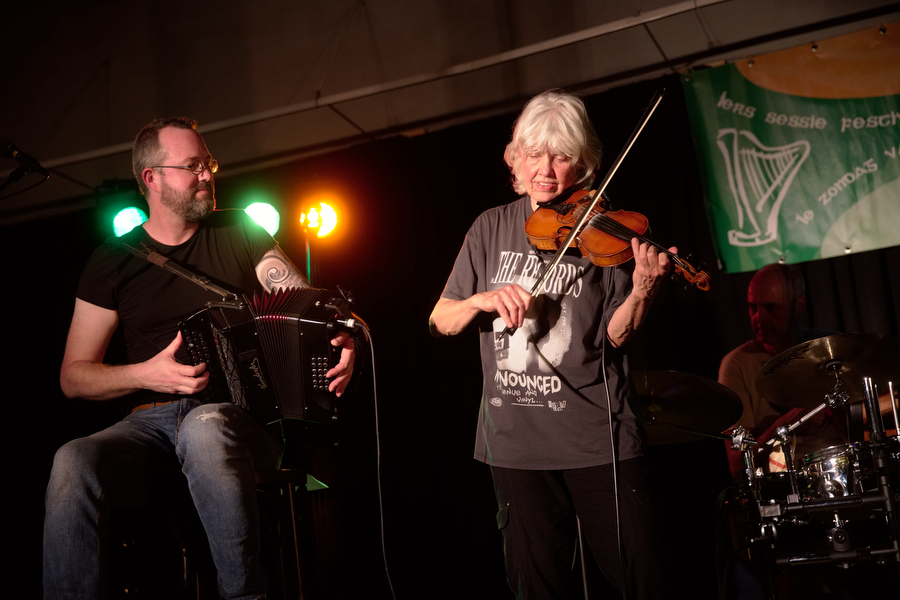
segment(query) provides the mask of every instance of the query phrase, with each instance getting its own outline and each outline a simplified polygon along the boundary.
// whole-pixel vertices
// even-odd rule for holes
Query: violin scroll
[[[710,288],[711,277],[704,271],[698,270],[691,265],[684,259],[677,255],[671,255],[674,265],[675,272],[683,275],[688,282],[694,285],[699,289],[707,292]]]

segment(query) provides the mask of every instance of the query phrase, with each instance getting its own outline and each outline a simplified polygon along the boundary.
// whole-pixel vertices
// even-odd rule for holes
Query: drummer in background
[[[801,418],[809,409],[787,409],[791,405],[790,390],[785,390],[785,397],[768,399],[762,397],[756,389],[756,379],[765,364],[779,354],[803,342],[829,335],[833,332],[800,327],[800,317],[806,307],[805,287],[802,275],[795,267],[782,264],[771,264],[762,268],[754,275],[748,287],[747,296],[750,319],[755,338],[730,351],[721,362],[717,380],[736,393],[743,405],[743,414],[734,427],[741,426],[761,445],[769,440],[781,425],[787,426]],[[830,418],[830,410],[826,408],[796,430],[794,456],[798,457],[831,446],[845,443],[836,419]],[[742,453],[731,448],[731,442],[725,442],[731,474],[736,477],[744,467]],[[769,458],[769,472],[785,471],[784,454],[777,444]]]

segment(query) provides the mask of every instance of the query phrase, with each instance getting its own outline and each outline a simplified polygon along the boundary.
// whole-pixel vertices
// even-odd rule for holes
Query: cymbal
[[[864,378],[871,378],[876,385],[886,386],[887,381],[900,382],[900,339],[889,335],[872,333],[848,333],[828,336],[801,343],[772,358],[762,369],[756,379],[756,389],[766,399],[776,405],[785,407],[808,408],[816,407],[825,401],[825,396],[832,392],[839,379],[849,396],[849,402],[861,402],[864,398]]]
[[[673,371],[636,371],[631,373],[646,423],[649,444],[674,444],[697,441],[706,437],[721,437],[719,433],[734,424],[742,414],[742,404],[736,394],[722,384],[698,375]]]

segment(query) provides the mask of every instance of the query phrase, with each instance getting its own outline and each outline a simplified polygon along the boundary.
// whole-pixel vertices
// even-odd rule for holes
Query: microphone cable
[[[376,361],[373,336],[365,322],[358,319],[348,319],[347,327],[362,329],[368,339],[371,366],[376,450],[376,485],[379,507],[380,544],[387,582],[392,598],[396,599],[396,594],[391,577],[387,552],[384,515],[384,500],[382,474],[382,455],[376,373],[375,365]]]
[[[621,527],[621,521],[619,497],[618,450],[613,422],[612,399],[607,374],[606,366],[609,317],[604,317],[604,329],[601,346],[603,381],[607,397],[608,428],[611,457],[613,493],[615,505],[615,515],[617,550],[619,556],[623,589],[622,588],[623,597],[628,598],[627,581]],[[609,299],[612,293],[612,282],[614,274],[614,268],[606,272],[607,278],[605,302]],[[587,591],[585,587],[585,593],[587,598]]]

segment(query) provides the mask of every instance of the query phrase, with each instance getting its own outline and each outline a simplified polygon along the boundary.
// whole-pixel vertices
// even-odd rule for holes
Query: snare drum
[[[804,456],[800,463],[799,468],[804,485],[801,489],[801,496],[807,500],[836,498],[857,495],[871,488],[872,480],[872,454],[859,443],[832,446]]]

